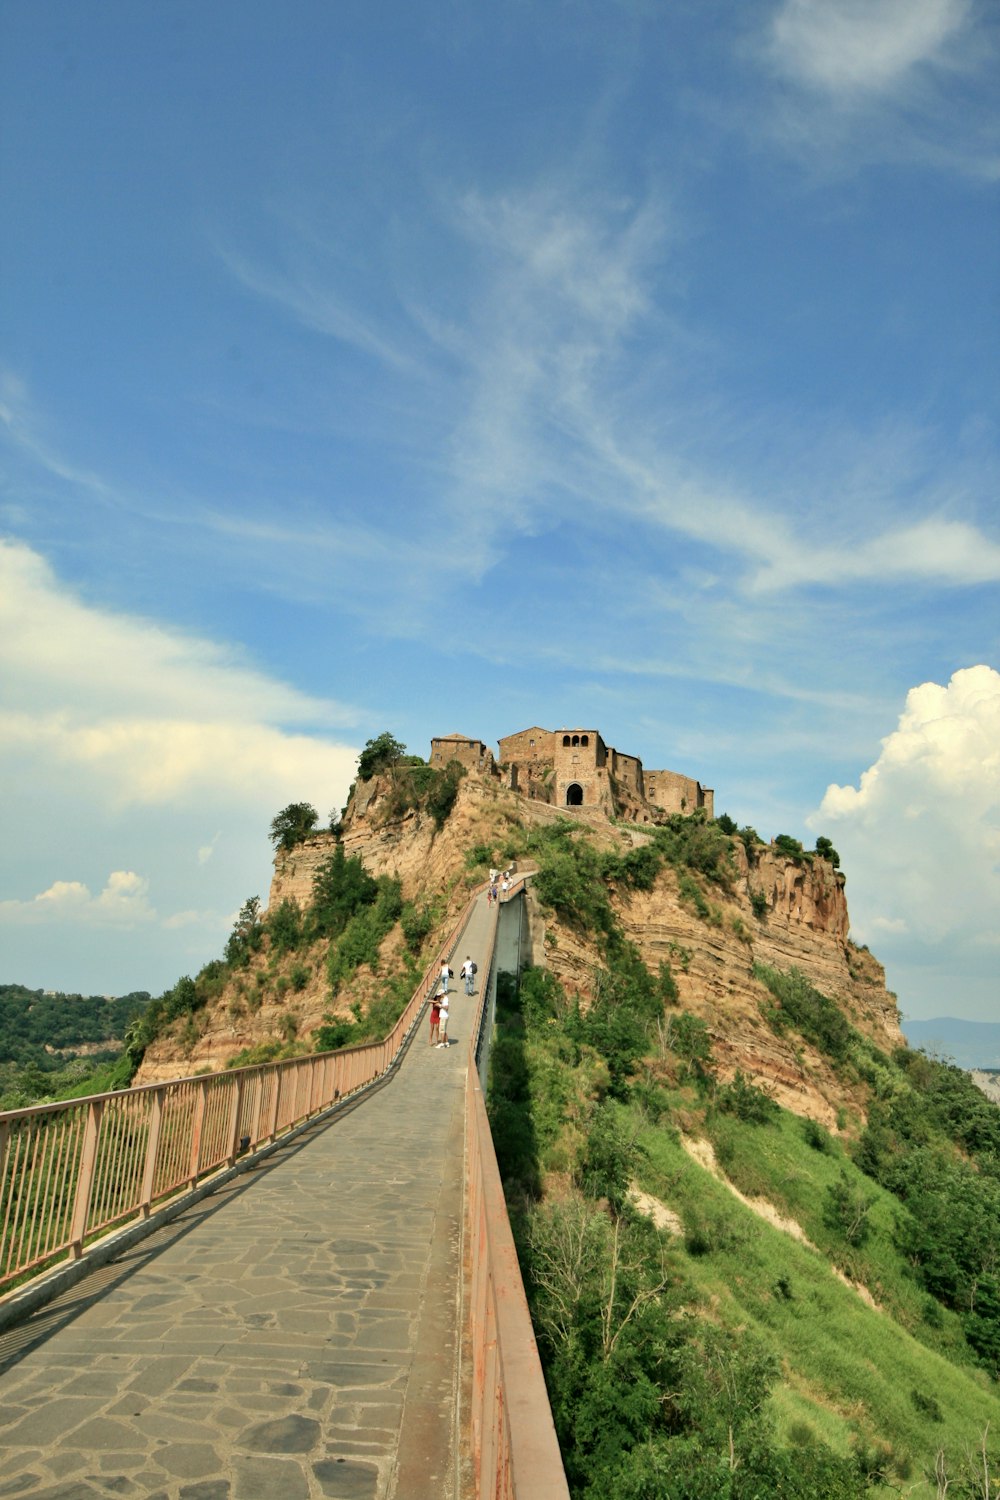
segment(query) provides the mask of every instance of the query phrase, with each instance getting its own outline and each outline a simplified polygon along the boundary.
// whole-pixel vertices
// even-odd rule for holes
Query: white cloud
[[[949,43],[961,33],[971,15],[968,0],[784,0],[772,21],[772,39],[775,56],[786,71],[806,85],[837,94],[875,93],[891,89],[918,67],[942,61]]]
[[[848,583],[872,580],[889,582],[909,579],[963,586],[1000,581],[1000,546],[972,524],[930,517],[916,524],[873,536],[853,547],[811,547],[795,544],[772,546],[770,555],[752,578],[751,588],[762,591],[819,583],[833,587]]]
[[[219,721],[296,722],[328,726],[350,722],[354,712],[331,701],[312,698],[251,668],[236,650],[140,618],[111,613],[83,602],[58,582],[46,560],[22,542],[0,539],[0,660],[7,702],[56,700],[60,711],[79,711],[89,718],[95,701],[103,717],[125,710],[131,716]]]
[[[47,889],[29,900],[9,900],[0,902],[0,923],[17,926],[44,924],[132,927],[156,921],[156,913],[149,901],[149,880],[131,871],[112,871],[102,891],[95,898],[83,882],[57,880]]]
[[[861,775],[857,786],[829,786],[818,812],[809,819],[810,826],[833,836],[847,869],[853,932],[862,939],[881,933],[890,945],[894,936],[908,934],[908,952],[923,953],[939,970],[950,958],[955,974],[967,969],[974,950],[988,953],[1000,908],[1000,673],[984,664],[957,671],[946,686],[927,682],[910,690],[896,729],[883,740],[879,758]],[[982,983],[990,983],[996,999],[996,975],[990,981],[983,969]]]
[[[331,725],[352,716],[332,701],[312,698],[258,672],[219,644],[85,604],[59,585],[46,562],[25,545],[0,541],[0,664],[5,678],[5,701],[0,710],[0,758],[47,763],[52,776],[68,772],[85,779],[92,792],[111,806],[192,802],[213,794],[232,804],[280,798],[286,787],[344,789],[352,777],[356,752],[345,745],[283,728],[289,722]]]
[[[267,897],[270,859],[266,835],[269,817],[289,801],[312,801],[322,817],[342,801],[354,773],[357,751],[322,734],[323,728],[349,716],[336,702],[311,698],[255,669],[227,647],[89,604],[60,583],[43,558],[24,545],[0,542],[0,781],[5,793],[1,900],[5,977],[48,987],[106,993],[158,988],[216,956],[232,912],[250,892]],[[320,725],[317,735],[285,726]]]
[[[211,841],[200,847],[197,852],[198,865],[204,865],[212,858],[217,844],[221,836],[221,830],[216,832]]]

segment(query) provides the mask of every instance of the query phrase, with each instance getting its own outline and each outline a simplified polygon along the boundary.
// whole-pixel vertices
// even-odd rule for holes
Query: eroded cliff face
[[[751,862],[739,840],[734,842],[735,875],[729,892],[706,886],[707,918],[682,896],[678,872],[666,866],[650,891],[614,891],[612,899],[625,930],[653,972],[668,961],[680,992],[678,1008],[700,1015],[709,1026],[716,1068],[724,1080],[737,1070],[772,1089],[780,1104],[835,1128],[839,1111],[863,1115],[863,1092],[848,1098],[821,1056],[795,1036],[776,1037],[760,1014],[767,993],[751,972],[757,962],[782,970],[796,967],[823,993],[839,1003],[850,1021],[884,1050],[903,1044],[895,998],[886,991],[883,970],[871,954],[851,944],[844,877],[821,859],[798,863],[772,847],[757,850]],[[490,850],[498,867],[508,864],[508,851],[523,827],[551,823],[566,813],[475,777],[462,781],[452,813],[440,831],[422,811],[389,818],[392,779],[379,777],[361,785],[345,817],[341,836],[347,856],[359,855],[368,873],[398,877],[405,899],[431,903],[436,920],[421,957],[429,963],[453,925],[477,876],[469,873],[465,854],[477,845]],[[287,1034],[293,1017],[295,1034],[305,1040],[330,1012],[346,1014],[352,1000],[366,1001],[402,962],[398,930],[383,946],[377,973],[364,968],[334,1006],[330,1003],[324,969],[325,945],[286,960],[310,970],[303,988],[273,995],[275,969],[265,948],[194,1021],[200,1035],[164,1039],[146,1054],[141,1082],[221,1068],[243,1048]],[[529,895],[532,961],[548,966],[570,994],[589,1000],[600,957],[592,940],[553,918]],[[316,872],[333,851],[335,839],[326,833],[277,856],[268,909],[289,898],[307,906]],[[647,841],[649,833],[610,824],[597,810],[573,811],[600,847],[626,849]],[[271,972],[259,1009],[252,1006],[258,975]]]

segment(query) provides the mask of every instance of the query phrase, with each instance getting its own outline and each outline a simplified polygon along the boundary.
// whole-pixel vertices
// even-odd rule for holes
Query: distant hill
[[[950,1058],[963,1069],[1000,1069],[1000,1022],[971,1021],[950,1017],[925,1020],[902,1020],[902,1029],[910,1046],[922,1049],[932,1054]]]
[[[29,989],[17,983],[0,983],[0,1063],[55,1069],[65,1057],[91,1054],[103,1050],[113,1054],[120,1050],[126,1026],[150,1003],[148,992],[134,992],[122,997],[91,996]]]

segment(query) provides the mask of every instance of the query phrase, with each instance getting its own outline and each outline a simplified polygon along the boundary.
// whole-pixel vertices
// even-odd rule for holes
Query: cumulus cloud
[[[827,829],[840,848],[848,872],[852,919],[857,937],[884,935],[890,956],[893,936],[908,933],[940,974],[952,953],[975,966],[978,952],[983,985],[991,984],[995,1001],[996,980],[985,959],[995,939],[997,913],[1000,908],[1000,673],[985,664],[958,670],[946,685],[928,682],[911,689],[895,730],[882,741],[879,758],[861,774],[857,785],[830,785],[810,826]]]
[[[7,900],[0,903],[0,923],[17,925],[60,924],[112,925],[130,927],[155,921],[156,913],[149,901],[149,880],[132,871],[112,871],[102,891],[95,897],[83,882],[58,880],[30,900]]]

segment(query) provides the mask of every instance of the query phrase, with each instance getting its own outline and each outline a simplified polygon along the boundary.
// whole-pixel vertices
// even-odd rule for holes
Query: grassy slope
[[[838,1452],[848,1452],[859,1436],[887,1443],[897,1457],[909,1456],[915,1495],[935,1493],[918,1480],[940,1447],[957,1456],[973,1445],[988,1422],[994,1432],[1000,1422],[1000,1392],[982,1371],[955,1363],[914,1336],[888,1312],[869,1306],[855,1290],[837,1278],[825,1253],[798,1242],[737,1200],[727,1186],[689,1156],[671,1131],[647,1126],[638,1137],[647,1154],[639,1184],[675,1210],[687,1228],[701,1224],[712,1249],[694,1256],[678,1245],[675,1252],[703,1304],[728,1325],[752,1328],[774,1348],[782,1362],[783,1378],[772,1396],[785,1440],[799,1436],[794,1425],[804,1423]],[[799,1223],[822,1240],[819,1206],[825,1178],[839,1174],[839,1166],[801,1143],[800,1122],[785,1114],[777,1127],[734,1124],[730,1138],[759,1164],[756,1187],[772,1204],[793,1215],[785,1185],[794,1181]],[[873,1188],[879,1199],[873,1212],[876,1223],[867,1263],[899,1315],[912,1318],[921,1297],[889,1243],[893,1199]],[[914,1403],[913,1392],[938,1404],[941,1420],[933,1420]],[[947,1344],[947,1329],[936,1342]]]

